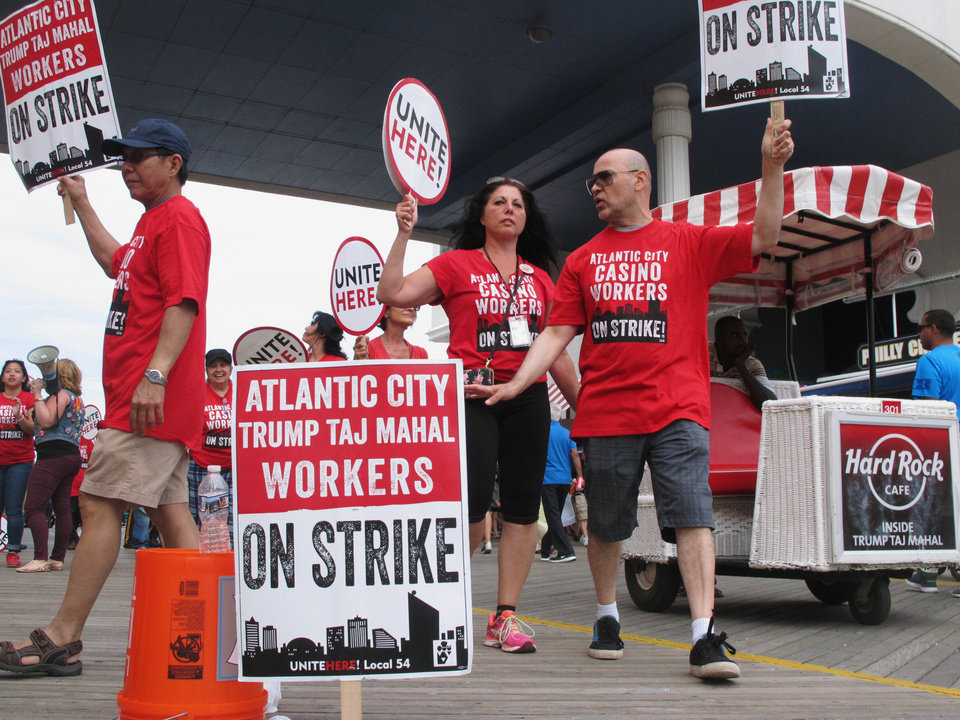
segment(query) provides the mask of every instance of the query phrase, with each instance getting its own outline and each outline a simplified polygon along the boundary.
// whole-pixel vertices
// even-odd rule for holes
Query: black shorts
[[[536,383],[513,399],[488,407],[482,399],[465,400],[465,426],[468,479],[468,510],[470,523],[481,522],[491,506],[494,482],[499,467],[500,512],[504,521],[517,524],[532,524],[538,521],[541,487],[544,474],[550,422],[550,414],[546,383]]]

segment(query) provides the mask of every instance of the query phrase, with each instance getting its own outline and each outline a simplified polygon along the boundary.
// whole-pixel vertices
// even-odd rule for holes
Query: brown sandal
[[[82,650],[82,642],[78,640],[62,646],[56,645],[43,630],[38,628],[30,633],[32,644],[16,650],[12,642],[6,641],[0,642],[0,669],[17,674],[29,675],[74,676],[82,674],[82,665],[81,661],[67,662],[70,657],[79,654]],[[40,658],[37,664],[23,665],[22,658],[34,656]]]

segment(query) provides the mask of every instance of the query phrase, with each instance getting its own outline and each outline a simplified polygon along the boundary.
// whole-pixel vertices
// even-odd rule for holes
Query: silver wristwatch
[[[167,384],[167,379],[159,370],[153,369],[149,369],[144,372],[144,376],[149,382],[157,385],[164,386]]]

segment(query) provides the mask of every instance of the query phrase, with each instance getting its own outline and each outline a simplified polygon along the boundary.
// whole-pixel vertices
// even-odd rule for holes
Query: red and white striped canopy
[[[571,418],[571,409],[569,404],[556,384],[551,381],[548,384],[548,397],[551,404],[556,404],[561,410],[564,418]]]
[[[712,287],[711,302],[720,304],[783,307],[786,303],[787,264],[791,262],[796,311],[800,311],[864,291],[864,264],[863,237],[869,232],[874,269],[874,292],[885,292],[910,271],[901,263],[905,252],[933,235],[932,189],[920,183],[872,165],[804,168],[784,173],[784,218],[779,245],[764,256],[756,273],[735,276]],[[729,225],[753,222],[761,180],[701,195],[656,208],[653,215],[668,221],[684,221],[701,225]]]

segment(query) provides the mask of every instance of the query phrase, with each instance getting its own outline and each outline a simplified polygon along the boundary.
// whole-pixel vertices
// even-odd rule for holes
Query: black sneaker
[[[593,640],[588,649],[588,654],[590,658],[605,660],[616,660],[622,657],[624,644],[620,638],[620,623],[611,616],[604,616],[596,621],[594,628]]]
[[[707,634],[696,642],[690,653],[690,673],[696,677],[706,679],[726,679],[739,677],[740,673],[738,665],[724,654],[724,647],[733,655],[737,652],[726,640],[727,636],[725,632],[718,636],[713,633],[714,620],[711,618]]]
[[[937,580],[937,573],[925,571],[921,569],[916,571],[909,579],[905,580],[905,583],[909,589],[924,593],[934,593],[938,591]]]
[[[578,558],[572,553],[568,555],[561,555],[557,554],[550,558],[549,557],[549,562],[556,563],[564,563],[574,561]]]

